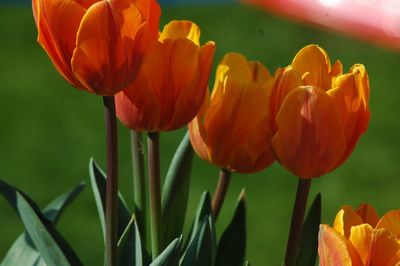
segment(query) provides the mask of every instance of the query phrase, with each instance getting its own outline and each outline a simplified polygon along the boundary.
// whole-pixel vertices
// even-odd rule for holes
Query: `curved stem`
[[[231,177],[231,172],[225,169],[221,169],[220,171],[219,178],[215,194],[214,195],[212,202],[212,210],[215,220],[216,220],[222,207],[222,205],[224,201],[226,193],[228,189]]]
[[[106,233],[106,246],[105,248],[106,266],[116,266],[118,262],[117,246],[118,236],[117,226],[118,222],[118,207],[117,203],[118,191],[118,154],[117,131],[114,96],[104,96],[103,99],[106,130],[107,154],[107,164],[106,195],[106,209],[105,213]]]
[[[151,229],[152,251],[152,255],[153,259],[157,257],[160,253],[161,237],[161,196],[160,166],[159,147],[159,132],[148,132],[148,163],[149,181],[150,197]]]
[[[146,197],[145,184],[144,161],[144,155],[143,138],[142,133],[131,129],[131,149],[132,155],[133,177],[134,203],[134,210],[138,226],[142,241],[144,246],[146,246]]]
[[[290,230],[287,245],[284,266],[294,266],[296,262],[296,258],[298,253],[298,244],[301,234],[303,226],[306,206],[311,183],[311,179],[303,179],[299,178],[297,190],[296,197],[293,209]]]

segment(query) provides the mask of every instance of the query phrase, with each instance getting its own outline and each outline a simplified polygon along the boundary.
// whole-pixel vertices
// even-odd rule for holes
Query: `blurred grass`
[[[171,19],[192,19],[202,27],[202,41],[215,40],[217,44],[215,65],[227,51],[241,52],[250,59],[261,61],[273,72],[276,67],[289,64],[295,53],[306,44],[317,43],[327,50],[332,60],[340,59],[347,70],[352,64],[360,62],[367,66],[371,83],[371,122],[367,134],[362,137],[350,159],[335,172],[314,181],[311,191],[311,198],[321,191],[323,198],[323,222],[331,223],[338,208],[344,204],[356,205],[366,201],[372,203],[382,215],[387,210],[400,207],[398,191],[400,181],[398,172],[400,157],[399,123],[400,77],[398,70],[400,63],[400,54],[392,52],[349,38],[295,24],[242,5],[174,7],[163,9],[162,25]],[[8,7],[0,6],[0,177],[31,195],[43,207],[52,199],[82,180],[88,181],[88,161],[92,156],[104,167],[104,128],[101,98],[71,88],[55,71],[46,55],[36,43],[36,31],[29,7]],[[237,197],[242,187],[246,187],[248,203],[248,258],[253,265],[280,265],[282,261],[296,184],[296,179],[276,164],[262,173],[251,175],[235,175],[217,227],[221,230],[230,218]],[[102,265],[102,242],[99,224],[91,192],[89,186],[62,218],[59,228],[81,256],[85,265]],[[201,192],[207,189],[214,190],[218,169],[196,158],[194,165],[189,212],[191,217]],[[5,252],[22,229],[21,222],[4,200],[0,199],[0,258],[4,257]],[[128,132],[119,124],[120,144],[120,187],[128,202],[132,202],[131,187],[131,173]],[[166,171],[169,161],[184,132],[180,130],[162,135],[162,172]]]

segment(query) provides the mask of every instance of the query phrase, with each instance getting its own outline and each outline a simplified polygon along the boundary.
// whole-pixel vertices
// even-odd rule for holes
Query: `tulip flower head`
[[[47,53],[59,73],[74,87],[104,96],[112,96],[130,83],[135,77],[142,57],[148,46],[156,40],[158,32],[158,23],[161,12],[159,6],[155,0],[109,0],[105,1],[95,0],[32,0],[33,12],[38,31],[38,41]]]
[[[400,265],[400,210],[389,211],[380,219],[374,208],[367,204],[363,204],[355,211],[349,206],[343,206],[336,216],[333,227],[324,224],[320,225],[318,250],[321,266],[391,266]]]
[[[189,21],[173,21],[166,25],[159,37],[159,41],[146,53],[137,76],[131,85],[116,95],[116,104],[117,116],[126,127],[139,131],[167,131],[179,128],[190,122],[198,112],[206,94],[215,48],[215,43],[211,41],[200,47],[200,30],[197,25]]]
[[[201,158],[217,165],[232,172],[250,173],[260,171],[270,165],[275,160],[268,144],[270,136],[268,102],[273,80],[268,70],[260,62],[250,62],[240,54],[234,53],[227,53],[218,66],[214,87],[211,97],[205,99],[202,109],[193,121],[189,124],[190,138],[193,148]]]
[[[275,83],[271,96],[271,119],[272,137],[271,144],[278,161],[286,168],[301,178],[312,178],[321,176],[333,170],[343,163],[349,157],[359,138],[367,129],[370,115],[368,106],[369,98],[369,84],[368,75],[363,65],[359,64],[353,65],[347,73],[343,73],[341,61],[336,61],[332,66],[326,52],[321,48],[315,45],[309,45],[300,50],[295,57],[291,65],[282,69],[278,69],[275,75]]]

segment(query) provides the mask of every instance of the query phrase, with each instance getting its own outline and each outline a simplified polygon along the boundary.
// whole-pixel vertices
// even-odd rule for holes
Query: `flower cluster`
[[[248,60],[244,55],[232,52],[226,54],[217,66],[213,90],[208,89],[216,45],[211,41],[200,44],[200,27],[191,21],[171,21],[158,33],[161,8],[155,0],[32,0],[34,17],[38,30],[38,41],[47,53],[58,72],[74,87],[103,97],[107,129],[107,182],[104,196],[97,205],[106,207],[99,212],[104,223],[107,265],[116,265],[118,260],[117,250],[118,230],[128,232],[133,223],[137,228],[137,245],[146,231],[145,188],[143,154],[133,149],[134,160],[137,174],[134,179],[136,221],[126,221],[120,229],[117,222],[118,198],[117,137],[116,116],[132,133],[133,139],[140,139],[138,132],[148,132],[148,170],[150,205],[152,257],[155,261],[170,240],[179,254],[184,265],[197,265],[192,254],[216,244],[200,242],[215,239],[215,222],[226,192],[231,173],[252,173],[261,171],[276,161],[300,178],[285,265],[295,265],[298,243],[311,179],[327,174],[337,168],[349,157],[361,135],[367,130],[369,119],[369,79],[364,65],[355,64],[345,73],[340,61],[331,64],[328,54],[317,45],[308,45],[299,51],[290,64],[271,73],[261,62]],[[343,207],[336,219],[333,229],[326,225],[321,225],[319,250],[322,265],[393,265],[399,261],[400,212],[391,212],[379,219],[372,207],[363,204],[355,213],[350,207]],[[193,150],[203,159],[221,167],[220,179],[212,203],[206,193],[198,214],[204,219],[197,218],[188,246],[192,251],[179,251],[190,182],[182,179],[189,172]],[[192,150],[187,136],[173,161],[167,179],[166,192],[161,192],[158,132],[174,130],[188,125]],[[237,210],[238,224],[245,242],[244,197],[242,194]],[[213,265],[217,251],[213,250],[203,256]],[[93,175],[100,175],[96,167],[92,164]],[[168,207],[162,206],[161,197],[165,197]],[[235,260],[243,265],[244,250],[242,256]],[[221,242],[231,242],[221,237]]]

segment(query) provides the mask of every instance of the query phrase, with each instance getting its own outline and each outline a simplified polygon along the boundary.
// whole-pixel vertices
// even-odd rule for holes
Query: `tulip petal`
[[[305,84],[315,86],[320,88],[327,92],[331,87],[331,65],[329,57],[327,53],[323,49],[316,45],[308,45],[300,50],[293,59],[292,63],[292,67],[302,75],[305,82]]]
[[[353,226],[358,225],[363,223],[363,221],[359,214],[355,212],[351,206],[350,206],[344,205],[346,206],[342,206],[340,210],[337,214],[335,218],[333,228],[339,233],[347,239],[350,235],[350,231]]]
[[[277,70],[274,75],[275,82],[274,83],[274,88],[271,93],[270,100],[270,106],[271,118],[275,118],[284,100],[289,92],[300,86],[305,85],[301,79],[300,73],[295,70],[290,66],[286,67],[286,68]],[[275,133],[277,129],[276,126],[276,122],[274,119],[271,123],[271,131]]]
[[[38,29],[38,41],[48,54],[51,60],[59,73],[70,83],[74,86],[82,89],[83,86],[74,76],[71,69],[71,60],[76,40],[76,33],[82,18],[85,13],[85,9],[80,5],[74,1],[66,0],[33,0],[32,4],[35,21]]]
[[[268,97],[272,83],[267,81],[270,76],[269,72],[260,63],[248,62],[245,57],[235,53],[229,53],[224,58],[218,67],[216,79],[210,105],[204,119],[204,126],[207,131],[207,140],[211,156],[211,161],[223,168],[239,172],[254,172],[259,171],[273,162],[273,157],[271,151],[267,145],[270,133],[269,134],[268,108],[264,108],[268,101]],[[263,81],[265,82],[260,84],[253,82],[253,80]],[[255,131],[260,134],[254,134]]]
[[[135,80],[126,88],[117,94],[115,99],[116,103],[116,109],[117,115],[123,124],[129,128],[139,131],[149,131],[158,130],[158,128],[154,128],[154,125],[159,125],[161,119],[162,107],[160,104],[160,95],[156,93],[159,87],[163,85],[164,67],[164,57],[161,43],[156,43],[143,58],[141,66]]]
[[[149,25],[149,30],[150,28],[151,34],[155,37],[159,36],[158,35],[159,25],[159,19],[161,15],[161,9],[159,5],[156,0],[138,0],[134,3],[139,9],[142,13],[146,19]]]
[[[363,222],[363,223],[367,223],[371,225],[373,227],[375,227],[379,221],[379,217],[376,211],[371,205],[364,203],[365,204],[361,204],[356,211],[357,214],[362,218]]]
[[[110,0],[99,2],[91,6],[83,18],[77,36],[77,46],[74,52],[72,60],[72,67],[75,75],[79,80],[83,84],[90,90],[100,95],[113,95],[126,86],[133,80],[137,72],[139,63],[144,52],[142,43],[146,37],[144,26],[146,23],[138,8],[129,0]]]
[[[188,124],[191,144],[195,151],[198,156],[202,159],[207,161],[211,161],[211,156],[209,152],[207,134],[203,122],[204,116],[207,111],[209,104],[209,92],[208,88],[198,115]]]
[[[352,227],[349,239],[360,256],[364,264],[365,265],[376,266],[389,265],[389,263],[399,262],[398,257],[398,252],[400,248],[400,245],[398,240],[389,230],[381,228],[382,229],[374,229],[368,224],[364,224]]]
[[[352,263],[352,259],[350,255],[346,244],[346,240],[333,229],[327,225],[321,224],[320,227],[318,239],[319,244],[318,247],[319,260],[320,266],[354,266],[357,265]]]
[[[175,91],[175,108],[173,118],[173,120],[169,126],[170,129],[175,129],[181,127],[189,122],[198,113],[208,89],[209,76],[210,76],[215,50],[215,45],[213,42],[209,42],[201,47],[196,57],[197,65],[184,65],[189,61],[187,55],[181,51],[179,55],[173,56],[177,59],[170,59],[177,62],[178,68],[173,75],[177,80]],[[191,76],[187,75],[189,67],[192,67],[193,75]],[[185,82],[185,79],[181,77],[186,75],[190,79]],[[179,46],[174,50],[178,52]],[[178,71],[185,71],[185,73],[181,73]],[[181,41],[174,41],[179,43]],[[181,85],[180,82],[184,82]]]
[[[100,0],[72,0],[76,2],[86,9],[90,8],[89,7],[97,2],[102,1]]]
[[[392,232],[398,239],[400,236],[400,210],[394,210],[388,212],[382,217],[378,223],[377,222],[376,228],[385,228]]]
[[[198,26],[194,23],[190,21],[172,21],[165,25],[165,26],[159,38],[160,41],[163,42],[167,39],[170,39],[175,40],[183,38],[184,39],[188,39],[190,40],[198,46],[199,46],[200,38],[200,30]]]
[[[277,132],[272,139],[271,144],[280,163],[299,177],[306,178],[312,178],[320,176],[334,169],[337,161],[341,158],[345,145],[343,130],[335,104],[329,96],[324,91],[319,88],[310,86],[302,86],[291,91],[286,97],[282,105],[276,118]]]
[[[328,91],[328,93],[336,103],[338,109],[340,114],[344,130],[344,133],[347,141],[346,150],[343,156],[343,162],[349,156],[354,148],[356,143],[361,135],[367,130],[370,114],[368,109],[369,87],[367,74],[364,67],[360,65],[355,65],[352,70],[352,73],[340,76],[334,80],[334,89]]]

